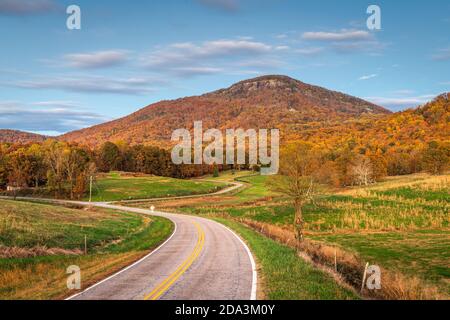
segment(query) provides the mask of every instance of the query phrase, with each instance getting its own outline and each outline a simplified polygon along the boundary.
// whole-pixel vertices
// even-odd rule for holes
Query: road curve
[[[187,199],[198,198],[209,197],[227,194],[237,190],[245,186],[243,185],[245,184],[235,181],[231,182],[226,182],[231,185],[213,193],[200,194],[181,196],[172,197],[154,198],[141,199],[127,200],[122,200],[110,202],[101,202],[104,203],[115,203],[128,204],[148,202],[156,202],[170,200]],[[218,181],[204,180],[208,182],[216,182]]]
[[[72,300],[221,300],[243,300],[256,299],[256,267],[252,256],[248,248],[236,234],[226,227],[214,221],[198,217],[166,213],[102,203],[90,203],[94,206],[168,218],[174,223],[176,227],[174,232],[170,238],[158,248],[144,258],[104,280],[76,295],[68,298]],[[78,204],[87,205],[87,203],[78,202]]]

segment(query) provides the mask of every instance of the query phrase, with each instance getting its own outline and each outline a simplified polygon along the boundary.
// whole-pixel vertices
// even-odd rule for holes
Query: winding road
[[[255,263],[247,246],[235,233],[226,227],[214,221],[197,217],[159,212],[153,212],[149,210],[98,203],[93,203],[94,206],[168,218],[175,224],[175,230],[171,237],[158,248],[142,259],[137,262],[78,294],[69,298],[79,300],[228,300],[255,300],[257,279]]]
[[[92,206],[167,218],[175,224],[174,232],[162,245],[140,260],[81,292],[66,300],[218,300],[256,300],[257,275],[255,262],[248,247],[233,231],[221,224],[204,218],[185,215],[160,212],[108,203],[95,203],[46,199],[16,198],[20,200],[32,200],[50,202],[58,204],[72,204],[84,206]],[[214,194],[221,194],[233,191],[242,186],[239,182]],[[206,195],[196,195],[201,197]],[[156,199],[160,201],[165,199]]]

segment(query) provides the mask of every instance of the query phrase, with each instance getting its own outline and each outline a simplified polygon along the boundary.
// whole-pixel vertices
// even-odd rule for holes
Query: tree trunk
[[[302,212],[303,201],[295,200],[294,205],[295,209],[294,224],[294,229],[295,237],[297,241],[297,249],[299,249],[299,245],[304,241],[304,236],[303,232],[304,224]]]

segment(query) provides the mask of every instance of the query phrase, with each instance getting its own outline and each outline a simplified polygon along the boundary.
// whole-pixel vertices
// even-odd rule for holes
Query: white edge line
[[[213,221],[225,228],[233,234],[243,245],[250,259],[251,264],[252,268],[252,288],[251,293],[250,300],[257,300],[257,273],[256,264],[252,254],[246,243],[244,242],[240,236],[239,236],[232,230],[228,227],[216,221],[212,220]]]
[[[139,260],[121,270],[101,281],[87,288],[81,292],[71,296],[65,299],[66,300],[70,300],[83,294],[90,290],[107,281],[117,276],[135,266],[139,264],[151,256],[158,251],[164,246],[173,238],[177,231],[177,224],[176,222],[169,219],[175,226],[174,230],[172,234],[167,240],[154,250]]]

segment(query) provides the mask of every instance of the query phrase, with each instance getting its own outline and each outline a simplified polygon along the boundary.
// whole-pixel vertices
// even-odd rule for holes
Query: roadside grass
[[[3,226],[16,226],[12,229],[2,228],[0,242],[1,248],[14,248],[10,252],[29,253],[29,255],[5,258],[0,258],[0,299],[58,299],[76,293],[67,289],[66,282],[67,278],[66,269],[73,264],[81,268],[82,286],[85,288],[139,259],[168,238],[173,231],[173,224],[168,220],[157,217],[149,217],[103,209],[79,210],[47,205],[16,202],[0,200],[0,216]],[[35,256],[37,246],[51,249],[55,247],[66,250],[73,250],[65,254],[49,254],[44,249],[42,255]],[[87,236],[88,255],[84,255],[84,235]]]
[[[98,202],[143,199],[184,196],[191,195],[213,193],[227,186],[225,184],[198,180],[186,180],[162,177],[150,176],[143,175],[135,176],[117,172],[113,172],[98,178],[93,190],[92,200]],[[88,200],[88,196],[83,200]]]
[[[321,196],[312,204],[305,205],[303,209],[306,236],[332,246],[338,245],[344,250],[358,254],[362,259],[408,276],[416,276],[428,284],[435,286],[446,296],[450,296],[450,272],[449,268],[450,246],[450,175],[432,176],[423,174],[408,176],[389,178],[384,182],[367,187],[357,187],[341,190]],[[211,203],[199,203],[193,206],[173,205],[170,210],[213,217],[219,217],[234,220],[248,220],[278,226],[288,232],[292,232],[293,207],[286,199],[273,195],[267,197],[267,188],[261,185],[264,178],[252,177],[245,180],[253,186],[234,195],[234,201],[225,203],[218,200]]]
[[[30,248],[38,246],[57,247],[68,249],[84,249],[84,237],[87,236],[88,250],[104,244],[125,237],[128,232],[133,234],[142,224],[142,218],[136,215],[105,210],[93,209],[87,211],[42,204],[33,204],[25,202],[0,200],[0,244],[9,247],[13,246]]]
[[[309,263],[305,261],[297,255],[294,249],[287,247],[259,234],[252,230],[238,223],[225,219],[215,219],[219,222],[233,229],[246,240],[259,265],[262,272],[264,287],[263,298],[271,300],[350,300],[359,299],[357,295],[351,290],[344,287],[339,284],[328,274],[315,268]]]
[[[375,233],[369,234],[342,234],[332,235],[312,236],[312,239],[322,241],[329,244],[336,244],[343,248],[359,253],[359,255],[372,264],[379,265],[391,270],[397,270],[406,275],[412,277],[419,276],[427,282],[439,287],[443,293],[450,294],[450,267],[449,263],[450,259],[450,230],[434,230],[424,231]]]

